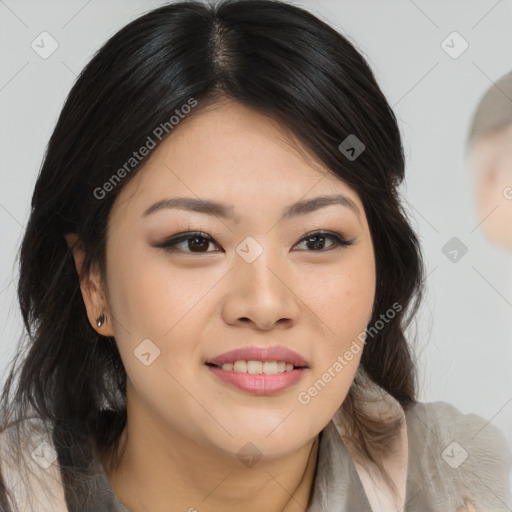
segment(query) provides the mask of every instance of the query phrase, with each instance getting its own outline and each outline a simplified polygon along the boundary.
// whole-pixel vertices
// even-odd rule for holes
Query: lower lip
[[[289,371],[270,375],[264,374],[253,374],[237,372],[231,370],[227,371],[220,368],[207,365],[208,369],[224,382],[244,391],[257,395],[274,395],[296,384],[303,376],[307,368],[299,368]]]

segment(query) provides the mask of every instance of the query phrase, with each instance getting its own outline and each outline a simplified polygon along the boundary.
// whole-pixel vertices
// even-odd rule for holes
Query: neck
[[[319,442],[319,435],[312,439],[298,450],[284,457],[267,461],[262,459],[251,467],[242,467],[239,461],[218,452],[209,454],[192,440],[175,432],[161,432],[152,429],[146,420],[128,415],[127,425],[121,436],[119,447],[119,465],[114,469],[104,455],[101,459],[117,497],[132,512],[184,512],[217,512],[229,510],[233,512],[305,512],[308,507],[316,471]]]

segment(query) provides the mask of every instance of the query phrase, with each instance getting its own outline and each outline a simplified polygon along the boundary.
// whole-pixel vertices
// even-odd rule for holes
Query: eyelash
[[[185,250],[175,249],[177,244],[196,238],[202,238],[215,244],[216,242],[210,236],[203,232],[194,232],[192,231],[179,234],[168,239],[162,243],[157,245],[157,247],[162,248],[168,252],[182,252],[192,254],[207,254],[211,252],[220,252],[218,251],[200,251],[196,252]],[[314,231],[303,236],[296,245],[297,245],[304,241],[314,237],[329,238],[334,241],[334,245],[326,249],[306,251],[309,252],[318,252],[323,253],[338,248],[342,248],[353,244],[353,240],[348,240],[336,233],[327,231]]]

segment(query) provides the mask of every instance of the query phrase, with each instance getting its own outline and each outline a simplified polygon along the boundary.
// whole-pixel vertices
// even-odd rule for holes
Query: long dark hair
[[[422,297],[423,265],[419,242],[408,221],[397,190],[404,177],[404,156],[397,120],[362,55],[345,37],[304,9],[275,0],[223,0],[216,4],[185,1],[162,6],[132,21],[105,43],[83,70],[69,94],[52,135],[33,194],[29,221],[21,244],[18,295],[25,329],[2,394],[2,430],[26,417],[37,416],[54,425],[84,425],[96,447],[113,455],[126,421],[126,374],[113,337],[101,337],[88,321],[73,257],[63,235],[76,232],[86,251],[81,278],[98,265],[105,283],[106,229],[110,211],[119,192],[144,165],[144,157],[127,171],[126,162],[151,138],[157,145],[173,132],[168,119],[184,105],[198,102],[188,115],[225,96],[264,113],[286,125],[309,151],[359,194],[364,206],[375,250],[377,282],[371,326],[396,302],[402,307],[365,345],[360,366],[361,372],[393,396],[405,408],[416,402],[415,364],[404,334]],[[397,425],[373,421],[358,405],[366,387],[358,374],[342,406],[350,419],[351,433],[368,457],[378,464],[386,439],[396,431]],[[350,136],[356,136],[366,147],[356,158],[339,147]],[[115,187],[103,187],[123,165],[126,171]],[[159,138],[154,135],[156,127],[167,126]],[[0,504],[7,501],[0,482]]]

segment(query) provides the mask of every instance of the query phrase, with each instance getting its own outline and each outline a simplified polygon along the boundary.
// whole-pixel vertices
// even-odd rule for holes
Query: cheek
[[[171,410],[170,403],[179,413],[185,407],[186,397],[180,384],[190,370],[189,366],[197,348],[195,338],[190,332],[190,326],[198,326],[200,308],[198,304],[212,284],[199,270],[189,272],[172,266],[163,255],[149,248],[136,249],[132,247],[119,245],[111,254],[119,263],[112,272],[111,284],[112,306],[114,310],[115,336],[118,348],[132,388],[136,391],[131,400],[136,396],[156,410],[164,404]]]
[[[196,313],[195,307],[204,298],[205,292],[220,278],[221,273],[197,267],[180,268],[167,259],[165,255],[152,248],[141,247],[141,248],[120,247],[117,252],[124,255],[118,258],[119,263],[113,273],[112,286],[113,303],[116,309],[116,316],[133,337],[147,337],[164,338],[176,329],[182,319],[194,317]]]
[[[215,286],[222,283],[227,269],[221,265],[193,264],[179,265],[177,257],[172,260],[163,253],[150,248],[135,249],[128,247],[121,247],[117,254],[123,254],[122,259],[118,256],[120,264],[114,273],[113,286],[113,304],[115,308],[116,339],[123,362],[127,370],[133,377],[132,381],[142,395],[142,388],[147,392],[164,387],[175,395],[181,392],[178,383],[188,378],[193,365],[197,365],[201,355],[201,333],[215,311]],[[141,354],[149,353],[150,366],[145,367]]]
[[[321,288],[314,301],[314,310],[321,319],[314,355],[315,364],[309,379],[298,392],[297,401],[311,417],[323,417],[326,423],[341,405],[350,389],[364,349],[365,331],[371,316],[375,294],[375,273],[373,252],[360,250],[354,252],[342,265],[338,265],[325,274]]]
[[[312,270],[305,281],[303,294],[310,297],[310,307],[322,321],[329,339],[336,338],[338,346],[365,327],[370,317],[375,294],[375,272],[373,254],[361,247],[354,251],[344,259],[331,266]]]

